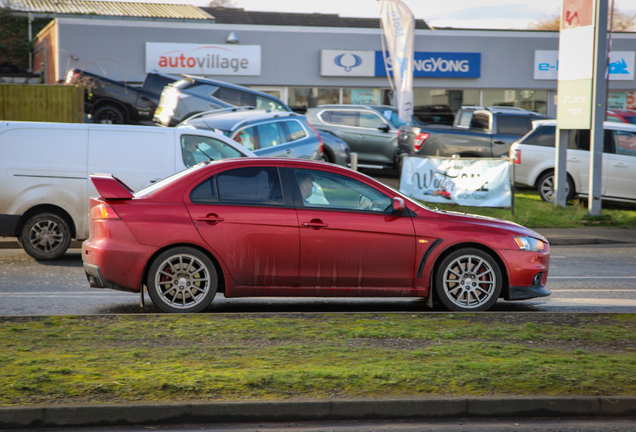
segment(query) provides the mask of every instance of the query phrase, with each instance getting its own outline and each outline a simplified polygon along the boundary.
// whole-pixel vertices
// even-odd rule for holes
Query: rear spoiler
[[[107,199],[133,199],[133,191],[123,182],[111,174],[90,174],[89,176],[102,198]]]

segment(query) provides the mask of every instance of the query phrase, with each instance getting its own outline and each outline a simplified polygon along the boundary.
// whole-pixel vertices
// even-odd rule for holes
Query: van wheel
[[[554,189],[555,183],[554,172],[547,172],[541,176],[537,183],[537,190],[542,200],[548,202],[554,202],[554,196],[555,192]],[[575,190],[573,182],[568,174],[566,185],[566,202],[571,200],[574,196]]]
[[[71,241],[71,232],[69,226],[65,220],[56,214],[50,213],[41,213],[33,216],[27,220],[22,229],[20,237],[20,242],[25,251],[34,258],[40,260],[51,260],[59,258],[65,253],[69,246]]]
[[[210,259],[200,251],[189,247],[178,247],[166,251],[159,255],[153,262],[149,270],[147,281],[148,292],[154,304],[163,311],[175,313],[199,312],[205,309],[212,301],[216,293],[218,284],[218,278],[216,270]]]
[[[120,109],[111,105],[104,105],[93,112],[92,117],[93,123],[112,124],[124,124],[124,116]]]

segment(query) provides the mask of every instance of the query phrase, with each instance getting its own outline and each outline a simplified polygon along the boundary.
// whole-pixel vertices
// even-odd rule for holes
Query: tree
[[[636,31],[636,13],[631,14],[614,8],[614,13],[612,31],[618,32]],[[560,31],[560,15],[546,16],[545,15],[540,19],[529,25],[529,29],[538,30]],[[610,21],[608,17],[608,27]]]
[[[238,6],[231,0],[212,0],[208,3],[208,7],[215,7],[234,8]]]

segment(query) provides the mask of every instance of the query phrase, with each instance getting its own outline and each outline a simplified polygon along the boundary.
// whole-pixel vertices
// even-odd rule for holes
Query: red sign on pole
[[[587,26],[593,25],[594,19],[594,0],[563,0],[563,5],[561,25],[561,30]]]

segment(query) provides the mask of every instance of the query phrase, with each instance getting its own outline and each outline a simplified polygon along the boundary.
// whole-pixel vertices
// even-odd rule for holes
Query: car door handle
[[[496,140],[495,142],[494,140],[494,144],[500,144],[498,145],[504,144],[508,144],[505,142],[500,140]]]
[[[212,213],[205,216],[206,217],[200,217],[196,220],[201,221],[209,224],[214,225],[225,220],[217,215]]]
[[[363,139],[366,138],[362,135],[357,135],[357,138]]]
[[[572,158],[567,158],[567,161],[572,162],[579,162],[580,160],[579,158],[571,157]]]
[[[319,219],[315,219],[309,222],[305,222],[301,223],[301,226],[306,227],[308,227],[314,229],[319,229],[328,227],[328,224],[324,223],[320,220]]]
[[[627,164],[620,162],[618,163],[614,163],[614,166],[622,168],[624,168],[628,166]]]
[[[154,184],[156,182],[161,180],[161,178],[157,178],[149,181],[151,182],[149,183]]]
[[[287,149],[286,152],[286,154],[290,154],[294,151],[291,149]]]

